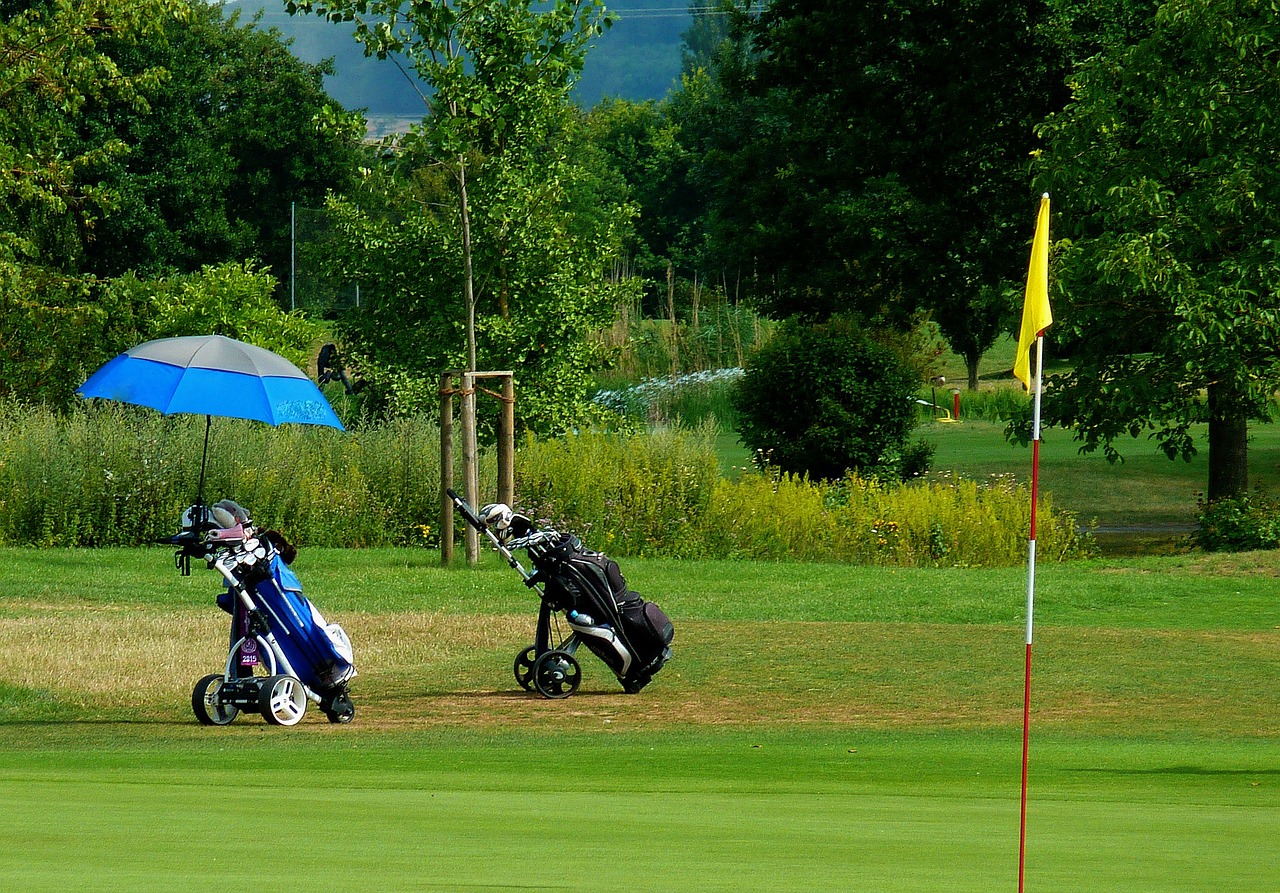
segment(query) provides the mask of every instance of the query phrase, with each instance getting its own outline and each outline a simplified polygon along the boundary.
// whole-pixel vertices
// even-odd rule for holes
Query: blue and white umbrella
[[[325,425],[342,430],[343,426],[319,388],[297,366],[271,351],[218,335],[167,338],[149,341],[129,349],[103,365],[75,393],[150,407],[164,414],[187,413],[259,420],[274,426],[284,423]]]
[[[315,383],[295,365],[274,352],[219,335],[161,338],[135,346],[104,364],[75,392],[85,398],[95,397],[149,407],[165,414],[187,413],[207,416],[198,502],[202,503],[210,418],[216,416],[257,420],[275,426],[285,423],[321,425],[344,430],[343,425]]]

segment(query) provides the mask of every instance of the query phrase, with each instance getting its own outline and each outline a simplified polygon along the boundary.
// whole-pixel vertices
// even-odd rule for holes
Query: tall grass
[[[942,475],[903,485],[891,485],[854,478],[827,484],[788,475],[747,473],[731,481],[717,474],[713,428],[691,431],[675,428],[648,435],[593,434],[529,444],[521,451],[517,490],[540,521],[586,536],[589,546],[623,555],[692,558],[741,558],[839,562],[893,566],[1003,566],[1024,561],[1031,500],[1026,487],[1003,475],[979,482]],[[1038,508],[1037,553],[1049,561],[1083,557],[1092,552],[1091,538],[1076,531],[1075,517],[1044,499]]]
[[[198,497],[206,419],[190,416],[165,417],[150,411],[112,403],[88,404],[64,416],[42,407],[0,403],[0,545],[110,546],[143,544],[174,533],[181,513]],[[349,433],[311,426],[271,427],[243,420],[212,418],[203,493],[206,503],[229,497],[246,506],[261,524],[279,528],[300,544],[340,546],[402,545],[429,541],[438,516],[439,430],[435,423],[419,418],[363,427]],[[492,474],[492,457],[486,454],[481,461]]]
[[[1024,488],[1001,478],[984,482],[944,479],[891,487],[855,479],[829,484],[755,472],[723,480],[716,450],[717,425],[709,421],[695,429],[672,424],[643,434],[583,433],[554,440],[528,439],[518,452],[516,506],[541,521],[580,534],[593,548],[629,556],[766,558],[910,566],[1001,565],[1021,560],[1030,502]],[[103,402],[61,416],[39,407],[0,404],[0,545],[115,546],[149,543],[176,532],[179,516],[197,498],[206,425],[202,417],[174,416]],[[272,427],[236,419],[212,419],[203,494],[207,502],[230,497],[246,506],[261,525],[278,528],[299,545],[354,547],[438,544],[439,431],[435,423],[420,417],[362,426],[348,433],[309,426]],[[1079,556],[1089,548],[1075,533],[1072,515],[1042,505],[1038,543],[1046,558]],[[496,479],[492,450],[482,453],[481,481]]]
[[[730,391],[743,372],[742,367],[729,367],[671,376],[648,378],[636,384],[598,391],[593,400],[635,422],[656,425],[675,424],[690,428],[698,427],[710,419],[723,431],[736,430],[738,416],[730,401]]]
[[[646,379],[675,376],[692,372],[743,366],[750,351],[769,337],[774,324],[744,304],[733,304],[721,298],[700,304],[682,304],[683,318],[671,311],[672,317],[658,319],[643,317],[635,304],[619,306],[612,326],[595,334],[597,344],[614,359],[610,371],[598,377],[599,384],[605,388],[627,386]]]

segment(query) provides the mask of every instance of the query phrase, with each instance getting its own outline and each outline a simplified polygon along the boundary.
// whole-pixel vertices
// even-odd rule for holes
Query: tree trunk
[[[460,156],[457,178],[459,187],[464,271],[464,293],[466,308],[467,371],[476,372],[476,340],[475,325],[476,307],[470,225],[470,212],[467,189],[465,157]]]
[[[983,353],[979,351],[972,354],[966,354],[964,358],[967,370],[968,388],[971,392],[979,389],[979,365]]]
[[[1213,384],[1208,387],[1209,427],[1209,476],[1207,498],[1209,502],[1246,494],[1248,489],[1248,421],[1241,404],[1231,390],[1219,384]]]

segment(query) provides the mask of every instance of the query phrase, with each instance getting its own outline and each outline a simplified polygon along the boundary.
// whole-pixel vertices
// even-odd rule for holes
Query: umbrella
[[[135,346],[102,365],[75,393],[149,407],[166,414],[185,413],[206,415],[206,427],[198,504],[202,504],[204,474],[211,416],[219,416],[262,421],[274,426],[284,423],[323,425],[345,430],[318,387],[292,363],[271,351],[218,335],[161,338]]]

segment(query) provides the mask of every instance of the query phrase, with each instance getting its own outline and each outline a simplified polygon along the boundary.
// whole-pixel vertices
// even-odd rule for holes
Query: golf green
[[[293,891],[655,891],[985,891],[1017,888],[1021,740],[1017,734],[953,732],[906,734],[829,730],[565,734],[449,732],[381,733],[317,726],[278,730],[255,725],[210,729],[102,726],[96,747],[74,725],[8,729],[19,745],[0,752],[0,787],[7,807],[0,816],[0,872],[5,888],[33,893],[284,888]],[[1274,891],[1274,843],[1280,836],[1280,741],[1230,741],[1033,738],[1026,861],[1029,891]]]

